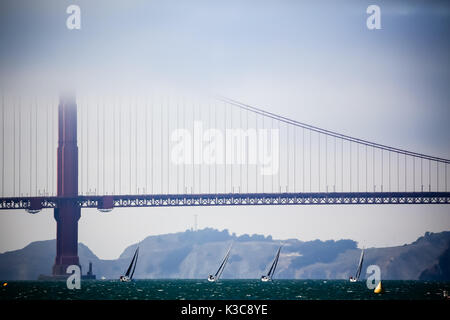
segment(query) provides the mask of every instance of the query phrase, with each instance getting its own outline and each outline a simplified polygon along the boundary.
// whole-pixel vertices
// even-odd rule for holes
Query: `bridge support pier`
[[[81,267],[79,263],[78,250],[78,221],[82,212],[75,201],[78,194],[78,158],[77,135],[77,107],[75,97],[72,95],[60,96],[60,102],[58,108],[58,138],[57,161],[57,184],[58,208],[54,208],[54,217],[57,223],[56,250],[56,256],[53,268],[53,276],[67,276],[66,272],[68,265],[77,265]]]
[[[56,276],[63,275],[67,276],[66,271],[69,265],[79,265],[80,267],[78,253],[78,221],[80,217],[80,208],[74,208],[73,204],[68,203],[54,209],[54,217],[57,223],[56,254],[55,261],[52,274]]]

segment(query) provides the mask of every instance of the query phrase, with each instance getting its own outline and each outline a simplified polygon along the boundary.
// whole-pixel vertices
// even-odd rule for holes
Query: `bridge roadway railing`
[[[365,192],[341,193],[238,193],[204,194],[168,194],[146,195],[107,195],[103,196],[93,195],[85,195],[72,198],[56,197],[22,197],[0,198],[0,210],[24,209],[31,213],[36,213],[45,208],[58,208],[59,204],[68,201],[82,208],[96,208],[102,211],[108,211],[117,207],[148,207],[193,206],[227,206],[250,205],[328,205],[357,204],[361,205],[374,204],[450,204],[450,192]]]

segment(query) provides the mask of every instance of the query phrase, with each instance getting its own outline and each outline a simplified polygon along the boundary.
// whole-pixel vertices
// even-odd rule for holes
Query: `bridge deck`
[[[33,210],[37,211],[43,208],[57,208],[60,202],[70,201],[83,208],[111,209],[115,207],[155,207],[178,206],[223,206],[246,205],[306,205],[371,204],[450,204],[450,192],[384,192],[372,193],[361,192],[357,193],[253,193],[249,194],[241,193],[217,194],[169,194],[147,195],[99,195],[79,196],[74,198],[52,197],[22,197],[0,198],[0,210],[20,209]]]

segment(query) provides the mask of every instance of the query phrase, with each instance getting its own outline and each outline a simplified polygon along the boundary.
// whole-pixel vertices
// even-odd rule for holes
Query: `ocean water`
[[[81,290],[68,290],[65,281],[12,281],[3,286],[4,282],[0,282],[0,300],[140,300],[159,300],[163,299],[178,300],[217,300],[224,299],[228,300],[241,299],[264,300],[268,299],[285,300],[358,300],[380,299],[393,300],[399,299],[404,300],[443,300],[443,290],[450,291],[450,283],[444,283],[413,281],[383,281],[384,294],[375,294],[367,288],[364,281],[353,283],[343,280],[276,280],[272,282],[264,283],[258,280],[229,280],[225,279],[215,283],[203,280],[138,280],[127,283],[122,283],[116,280],[90,280],[81,282]]]

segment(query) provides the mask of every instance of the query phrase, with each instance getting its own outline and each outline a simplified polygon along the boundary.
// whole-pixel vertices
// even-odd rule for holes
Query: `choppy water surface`
[[[184,299],[188,300],[205,299],[237,299],[326,300],[342,299],[346,300],[373,299],[443,299],[443,290],[450,291],[450,283],[441,283],[414,281],[382,281],[386,292],[379,296],[367,288],[365,282],[352,283],[342,280],[277,280],[267,283],[263,283],[258,280],[225,280],[215,283],[210,283],[205,280],[138,280],[128,283],[123,283],[113,280],[82,281],[80,290],[68,290],[65,281],[16,281],[8,282],[7,286],[0,286],[0,300],[20,300],[37,299],[66,300],[74,299],[89,300],[135,300]]]

